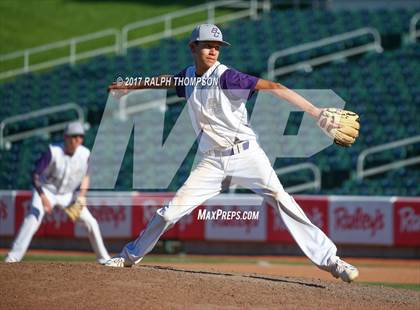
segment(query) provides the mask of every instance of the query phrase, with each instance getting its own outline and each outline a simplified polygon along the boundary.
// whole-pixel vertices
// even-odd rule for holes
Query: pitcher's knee
[[[275,197],[274,195],[276,201],[283,205],[285,205],[289,204],[292,197],[291,195],[284,191],[279,191],[275,193]]]
[[[272,207],[278,207],[279,202],[281,202],[281,200],[285,198],[282,197],[284,197],[281,192],[269,191],[271,192],[264,193],[264,202],[268,204]]]
[[[165,207],[158,209],[156,213],[159,216],[166,222],[170,224],[171,224],[177,221],[177,214],[172,211],[171,210],[168,206],[165,206]]]
[[[176,222],[177,219],[175,215],[170,212],[166,212],[162,217],[163,218],[165,222],[170,223],[170,224]]]
[[[37,222],[42,222],[43,217],[45,213],[45,212],[42,207],[41,209],[32,206],[27,216],[31,216],[32,215],[36,218]]]

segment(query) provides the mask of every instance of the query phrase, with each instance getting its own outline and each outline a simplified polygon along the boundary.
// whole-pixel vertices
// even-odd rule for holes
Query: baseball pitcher
[[[190,39],[189,46],[194,63],[174,76],[160,76],[155,79],[172,79],[171,87],[176,88],[177,95],[187,99],[189,114],[195,131],[200,137],[199,149],[201,158],[185,183],[177,192],[169,204],[159,209],[136,240],[127,244],[118,256],[108,261],[104,266],[117,267],[129,267],[140,262],[145,255],[151,251],[162,234],[182,217],[190,213],[205,201],[221,192],[223,180],[230,178],[232,183],[248,188],[260,195],[274,207],[300,248],[316,266],[347,282],[353,281],[360,274],[355,267],[343,261],[336,255],[337,249],[331,240],[317,227],[313,225],[293,197],[284,190],[265,153],[258,144],[257,136],[249,125],[245,103],[256,91],[266,91],[297,106],[315,119],[320,127],[340,145],[348,146],[352,144],[357,136],[359,127],[358,116],[351,112],[334,109],[319,109],[297,93],[280,84],[245,74],[221,64],[218,60],[221,47],[231,45],[223,39],[221,30],[213,24],[201,24],[194,29]],[[112,94],[119,97],[127,93],[127,88],[146,88],[151,87],[142,83],[130,87],[113,83],[109,88]],[[186,78],[208,80],[216,80],[217,83],[179,85]]]

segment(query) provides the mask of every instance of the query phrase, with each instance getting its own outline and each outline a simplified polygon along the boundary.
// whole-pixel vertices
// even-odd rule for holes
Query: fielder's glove
[[[329,136],[334,139],[334,142],[339,145],[345,147],[350,147],[355,141],[359,134],[360,127],[358,114],[353,112],[335,108],[328,108],[322,110],[317,122],[318,126]]]
[[[74,222],[80,218],[80,215],[82,210],[85,205],[86,207],[86,198],[84,197],[78,197],[74,203],[64,209],[65,212],[72,221]]]

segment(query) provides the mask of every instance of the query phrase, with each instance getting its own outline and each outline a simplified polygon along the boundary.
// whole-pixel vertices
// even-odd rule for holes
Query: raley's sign
[[[394,203],[394,241],[395,245],[408,246],[420,246],[420,198],[397,198]]]
[[[338,243],[351,244],[393,245],[393,206],[390,198],[382,197],[377,197],[373,198],[367,197],[345,196],[331,196],[329,203],[329,232],[331,239]]]

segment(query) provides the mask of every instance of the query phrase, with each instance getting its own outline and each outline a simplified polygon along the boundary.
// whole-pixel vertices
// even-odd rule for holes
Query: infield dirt
[[[293,277],[263,275],[259,274],[216,271],[209,269],[188,269],[149,265],[141,265],[131,268],[117,269],[104,267],[94,263],[76,262],[25,262],[17,264],[0,263],[0,291],[1,309],[134,309],[302,309],[420,309],[420,292],[416,291],[383,287],[354,283],[350,284],[334,281]]]

